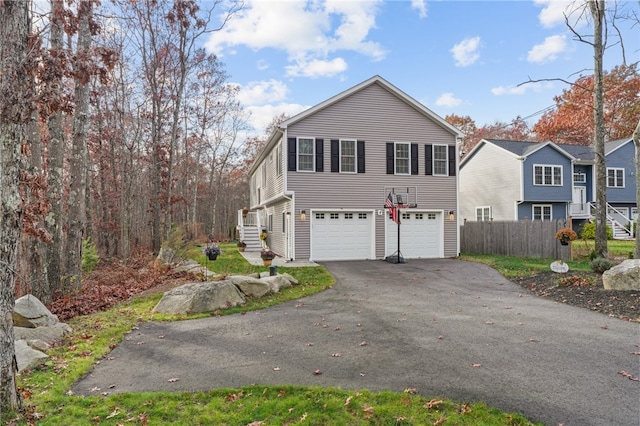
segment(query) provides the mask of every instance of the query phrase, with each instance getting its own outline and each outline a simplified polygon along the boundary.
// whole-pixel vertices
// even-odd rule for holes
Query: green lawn
[[[0,422],[16,425],[126,425],[328,425],[533,425],[519,414],[505,413],[479,403],[469,404],[442,399],[436,395],[420,396],[410,388],[405,393],[357,391],[346,391],[341,389],[291,386],[253,386],[240,389],[220,389],[207,392],[185,393],[139,393],[82,397],[68,394],[72,384],[89,372],[90,368],[109,353],[137,323],[145,321],[185,319],[189,317],[155,314],[150,312],[161,296],[136,297],[124,304],[104,312],[75,318],[69,322],[74,331],[65,341],[50,350],[51,359],[40,367],[19,377],[19,383],[27,408],[27,415],[18,416],[1,413]],[[335,283],[324,267],[280,268],[280,272],[288,272],[299,280],[301,284],[262,299],[250,300],[243,306],[215,313],[223,315],[259,309],[322,291]],[[251,266],[238,254],[234,245],[223,244],[223,253],[210,268],[221,274],[231,274],[264,271],[268,268]],[[195,251],[191,254],[204,264],[204,256]]]

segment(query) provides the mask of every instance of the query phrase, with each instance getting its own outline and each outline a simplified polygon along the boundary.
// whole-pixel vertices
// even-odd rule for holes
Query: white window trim
[[[478,213],[479,209],[481,211],[482,221],[490,221],[491,215],[491,206],[477,206],[476,209],[476,220],[478,220]],[[488,215],[489,216],[485,217],[484,212],[487,208],[488,210]]]
[[[358,169],[357,140],[355,139],[346,138],[344,139],[339,139],[339,173],[356,174]],[[342,169],[342,156],[343,158],[342,149],[342,142],[353,142],[354,152],[353,156],[354,160],[354,171],[346,171]]]
[[[315,160],[316,156],[315,147],[315,137],[306,137],[297,137],[296,142],[296,168],[298,172],[306,172],[311,173],[315,172]],[[312,159],[311,170],[300,170],[300,139],[307,140],[311,140],[312,148],[312,155],[311,153]],[[307,155],[309,154],[304,154]]]
[[[573,182],[576,183],[586,183],[586,173],[582,172],[576,172],[574,173],[573,174]],[[576,180],[576,177],[580,178],[578,179],[580,180]]]
[[[563,186],[563,165],[541,164],[533,164],[533,179],[532,181],[534,186]],[[545,177],[544,170],[545,168],[551,168],[552,174],[551,176],[552,180],[552,184],[544,184],[544,175]],[[536,175],[536,167],[542,167],[542,183],[535,183]],[[554,184],[554,176],[553,171],[555,168],[559,168],[560,178],[560,184]]]
[[[282,143],[278,143],[275,150],[276,162],[276,174],[278,177],[282,175],[282,168],[283,170],[282,163]]]
[[[403,175],[401,176],[411,175],[411,143],[409,142],[394,142],[394,174],[397,175]],[[398,159],[396,155],[397,151],[397,146],[400,145],[405,145],[408,147],[407,154],[408,171],[406,173],[402,173],[398,172],[397,161]]]
[[[609,167],[606,169],[607,175],[607,182],[606,186],[609,188],[625,188],[626,184],[625,173],[625,169],[623,168]],[[614,177],[614,183],[617,183],[617,177],[618,179],[617,172],[620,172],[622,177],[622,184],[621,186],[615,185],[609,185],[609,171],[615,171],[616,173]]]
[[[448,145],[436,144],[432,144],[432,166],[433,176],[449,176],[449,170]],[[436,150],[434,149],[437,147],[444,147],[445,156],[444,160],[438,160],[440,161],[444,161],[445,168],[445,173],[436,173],[436,158],[435,154]]]
[[[550,204],[533,204],[531,213],[532,220],[538,220],[545,221],[545,220],[549,221],[553,220],[553,206]],[[535,216],[535,208],[540,206],[541,210],[541,214],[542,218],[540,219],[536,219]],[[545,219],[544,216],[544,209],[545,207],[549,207],[550,211],[549,219]]]

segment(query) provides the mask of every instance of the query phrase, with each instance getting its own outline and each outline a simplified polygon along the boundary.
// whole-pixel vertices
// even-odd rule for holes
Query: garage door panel
[[[442,224],[441,212],[417,212],[411,211],[402,213],[400,229],[400,251],[405,258],[438,258],[442,256],[442,247],[443,241],[441,228]],[[394,254],[398,249],[397,239],[398,225],[390,219],[387,214],[386,223],[386,232],[385,255],[388,256]]]
[[[355,212],[317,212],[312,216],[311,254],[312,260],[343,260],[366,259],[371,258],[372,246],[372,234],[373,214],[369,212]]]

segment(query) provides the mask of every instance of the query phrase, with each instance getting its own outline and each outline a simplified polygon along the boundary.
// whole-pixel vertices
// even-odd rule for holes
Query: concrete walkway
[[[529,418],[549,425],[582,426],[638,426],[640,422],[640,383],[626,376],[640,377],[640,325],[533,296],[485,265],[451,259],[411,260],[405,264],[392,264],[382,261],[329,262],[324,265],[336,279],[336,286],[321,293],[255,312],[185,321],[142,323],[98,365],[71,389],[75,394],[92,395],[107,393],[158,391],[205,391],[214,388],[237,388],[251,384],[336,386],[346,389],[390,390],[400,392],[411,387],[427,398],[445,397],[460,401],[481,401],[505,411],[519,412]]]
[[[287,267],[297,267],[318,266],[318,264],[308,260],[288,260],[282,257],[278,256],[272,260],[272,265],[280,267],[282,266]],[[258,266],[264,265],[260,256],[260,252],[250,252],[246,251],[240,253],[250,264]]]

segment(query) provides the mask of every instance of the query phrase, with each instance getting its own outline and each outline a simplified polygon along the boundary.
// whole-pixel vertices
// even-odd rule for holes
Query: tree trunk
[[[638,124],[633,134],[633,138],[635,149],[635,159],[636,191],[636,207],[640,209],[640,119]],[[640,259],[640,230],[638,225],[640,224],[640,215],[635,221],[635,237],[636,241],[635,248],[634,258]]]
[[[589,5],[594,23],[594,38],[593,42],[594,56],[594,121],[595,125],[594,138],[595,167],[596,183],[596,222],[595,251],[597,256],[606,258],[608,253],[607,240],[607,210],[606,187],[606,170],[604,141],[606,129],[604,124],[603,79],[603,25],[605,14],[605,0],[590,0]]]
[[[47,274],[52,295],[62,293],[61,283],[62,267],[63,237],[62,233],[63,225],[63,180],[64,148],[63,115],[62,111],[56,111],[48,117],[49,142],[48,177],[47,185],[49,197],[50,209],[46,219],[46,227],[52,239],[51,243],[47,245]],[[52,12],[50,22],[50,49],[55,52],[63,49],[63,29],[61,20],[63,16],[63,0],[52,0]],[[61,81],[58,79],[49,90],[54,98],[54,102],[60,101],[62,96]]]
[[[0,237],[0,420],[8,412],[21,408],[21,400],[16,383],[17,368],[12,314],[14,306],[16,258],[18,242],[20,238],[22,219],[22,203],[19,186],[23,157],[23,148],[28,149],[25,138],[25,123],[31,119],[32,108],[30,102],[30,74],[26,68],[27,51],[29,43],[30,23],[29,12],[31,3],[23,0],[15,1],[6,0],[0,3],[0,89],[0,225]]]
[[[87,123],[90,70],[86,68],[91,65],[81,64],[76,66],[75,91],[75,103],[72,150],[70,164],[69,216],[65,268],[65,288],[76,291],[81,288],[81,278],[82,244],[85,230],[86,210],[86,186],[88,162],[87,157]],[[93,3],[88,1],[79,3],[78,13],[80,21],[78,36],[77,57],[90,58],[91,34],[89,25],[93,10]]]

